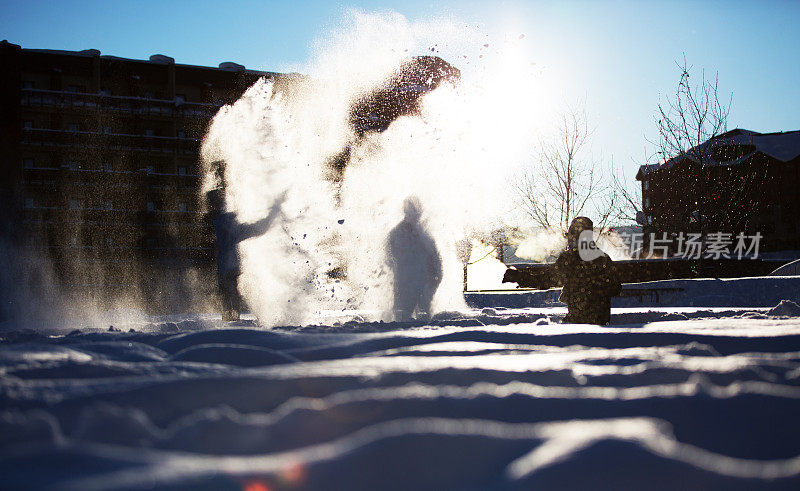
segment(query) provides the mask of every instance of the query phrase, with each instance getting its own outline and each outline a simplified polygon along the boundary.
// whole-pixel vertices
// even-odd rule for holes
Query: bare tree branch
[[[690,81],[690,68],[684,58],[682,64],[677,64],[681,74],[674,98],[658,104],[656,123],[659,138],[656,144],[661,160],[667,160],[684,154],[702,166],[709,161],[711,146],[701,144],[727,131],[727,121],[730,110],[732,99],[725,106],[718,98],[718,74],[711,80],[707,80],[703,70],[699,81],[694,86]]]
[[[560,122],[558,136],[550,142],[541,142],[538,158],[526,168],[512,185],[516,195],[516,205],[535,225],[561,232],[566,231],[572,219],[583,214],[594,214],[594,220],[598,228],[603,229],[617,216],[616,206],[619,201],[610,182],[600,168],[601,162],[582,157],[587,150],[591,134],[585,112],[573,110],[563,114]]]
[[[658,140],[648,142],[656,148],[656,154],[647,159],[652,163],[662,163],[674,158],[685,157],[702,167],[709,164],[712,160],[713,145],[702,145],[707,141],[711,140],[727,131],[727,122],[732,100],[732,95],[727,104],[719,100],[719,86],[717,73],[713,79],[707,79],[705,72],[701,70],[699,80],[694,83],[691,74],[692,67],[687,63],[685,56],[681,62],[676,62],[680,77],[673,96],[658,103],[654,120],[658,133]],[[615,170],[612,175],[614,191],[621,199],[619,220],[635,220],[637,212],[641,211],[641,190],[638,184],[627,180],[623,172]],[[707,183],[698,180],[692,192],[698,192],[707,188]],[[697,214],[702,215],[702,200],[699,200]]]

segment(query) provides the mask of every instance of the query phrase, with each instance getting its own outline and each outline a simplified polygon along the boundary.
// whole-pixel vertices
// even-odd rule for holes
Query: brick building
[[[260,77],[274,77],[278,74],[248,70],[234,63],[221,63],[218,68],[176,64],[172,58],[155,54],[148,60],[134,60],[102,55],[98,50],[66,51],[28,49],[3,41],[0,45],[0,156],[0,224],[7,255],[29,264],[6,265],[3,301],[7,303],[17,279],[30,264],[47,265],[49,279],[62,291],[110,300],[136,295],[151,309],[176,308],[188,289],[205,288],[213,292],[213,236],[199,200],[200,172],[199,147],[208,123],[220,107],[235,100]]]
[[[685,153],[660,164],[641,166],[636,177],[642,185],[642,205],[645,217],[644,233],[668,234],[710,232],[744,233],[752,235],[759,231],[763,237],[760,247],[762,251],[800,250],[800,138],[800,131],[764,134],[742,129],[735,129],[705,142]]]

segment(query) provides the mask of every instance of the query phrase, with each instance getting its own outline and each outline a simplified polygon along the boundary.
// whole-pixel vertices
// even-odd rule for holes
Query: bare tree
[[[718,74],[715,74],[713,79],[706,79],[705,70],[701,71],[700,80],[694,84],[690,78],[690,71],[692,67],[688,66],[685,57],[682,63],[676,63],[681,73],[677,88],[673,97],[659,103],[656,115],[656,122],[659,138],[656,144],[659,161],[664,161],[684,154],[702,166],[708,163],[711,158],[712,145],[700,145],[718,136],[727,131],[727,121],[732,101],[732,94],[727,105],[719,101],[718,82]]]
[[[611,177],[613,192],[617,199],[615,210],[615,219],[619,222],[625,222],[636,223],[642,211],[642,199],[641,188],[634,179],[629,179],[624,170],[620,168],[616,168],[612,164]]]
[[[675,185],[682,185],[683,192],[668,197],[668,202],[662,203],[662,207],[669,212],[669,218],[660,217],[668,223],[659,223],[659,228],[693,227],[699,231],[704,241],[709,221],[715,223],[717,227],[745,223],[754,208],[742,205],[752,190],[752,185],[763,185],[764,166],[749,164],[739,164],[739,172],[729,173],[724,179],[707,170],[712,165],[728,165],[727,162],[736,160],[731,153],[736,153],[744,147],[740,137],[737,141],[719,137],[727,132],[728,117],[732,103],[732,93],[726,102],[720,99],[718,74],[714,74],[713,78],[707,78],[704,70],[700,71],[699,77],[692,77],[692,67],[688,65],[685,58],[676,64],[681,74],[674,95],[658,105],[655,118],[658,135],[656,158],[658,162],[679,161],[685,158],[687,167],[679,173],[688,175],[675,176],[678,180]]]
[[[542,143],[537,160],[523,170],[520,176],[513,183],[517,206],[534,224],[551,230],[566,231],[573,218],[590,212],[597,227],[603,230],[616,215],[617,195],[603,171],[600,163],[585,157],[591,134],[585,112],[572,110],[563,115],[557,136],[553,141]]]
[[[691,68],[684,57],[683,62],[676,62],[680,75],[674,95],[659,103],[654,117],[659,138],[650,142],[655,148],[655,153],[645,160],[651,163],[660,163],[675,158],[685,157],[702,167],[711,162],[714,157],[714,145],[703,144],[726,132],[732,97],[726,105],[719,98],[718,73],[711,79],[707,79],[703,69],[698,80],[691,78]],[[641,188],[633,179],[628,179],[622,169],[613,169],[612,174],[612,185],[618,198],[618,220],[635,222],[638,215],[642,211]],[[700,191],[707,188],[708,184],[703,179],[690,183],[692,194],[703,195]],[[696,214],[700,220],[702,216],[702,199],[698,199]]]

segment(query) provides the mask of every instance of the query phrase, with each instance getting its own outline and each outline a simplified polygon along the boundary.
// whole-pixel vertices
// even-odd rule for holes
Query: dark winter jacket
[[[576,248],[567,248],[558,258],[555,264],[555,273],[563,286],[560,301],[568,305],[568,313],[563,322],[607,325],[610,321],[610,301],[612,297],[618,295],[621,290],[621,284],[617,276],[613,262],[609,256],[605,254],[591,261],[583,261]]]

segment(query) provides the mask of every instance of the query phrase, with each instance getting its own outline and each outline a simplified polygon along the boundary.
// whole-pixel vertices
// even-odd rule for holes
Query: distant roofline
[[[800,130],[791,130],[787,131],[782,131],[765,133],[752,132],[758,135],[764,136],[769,135],[777,135],[793,133],[800,133]]]
[[[738,134],[744,134],[760,136],[776,135],[780,135],[800,132],[800,130],[779,131],[773,132],[763,133],[752,130],[748,130],[743,128],[735,128],[726,132],[716,136],[713,138],[721,138]]]
[[[741,135],[749,136],[755,138],[761,138],[767,136],[779,136],[796,134],[800,134],[800,130],[794,130],[765,133],[760,133],[755,131],[742,128],[735,128],[731,130],[716,136],[699,144],[695,148],[708,144],[713,140],[735,137]],[[662,168],[668,168],[684,159],[691,159],[686,153],[682,153],[659,163],[644,164],[640,165],[635,178],[637,180],[641,180],[645,175]],[[766,153],[757,148],[755,153]]]
[[[96,49],[88,49],[79,51],[65,50],[30,48],[23,48],[4,39],[0,44],[6,44],[19,47],[21,51],[31,53],[49,54],[67,56],[74,56],[88,58],[98,57],[102,59],[143,63],[155,65],[167,65],[171,64],[177,67],[202,69],[219,71],[238,72],[240,71],[245,73],[264,76],[281,76],[286,74],[278,72],[265,71],[249,69],[239,64],[228,61],[222,62],[216,67],[210,66],[175,63],[173,58],[160,54],[155,54],[148,60],[121,57],[112,55],[102,55],[100,51]],[[158,61],[151,59],[155,57]]]

